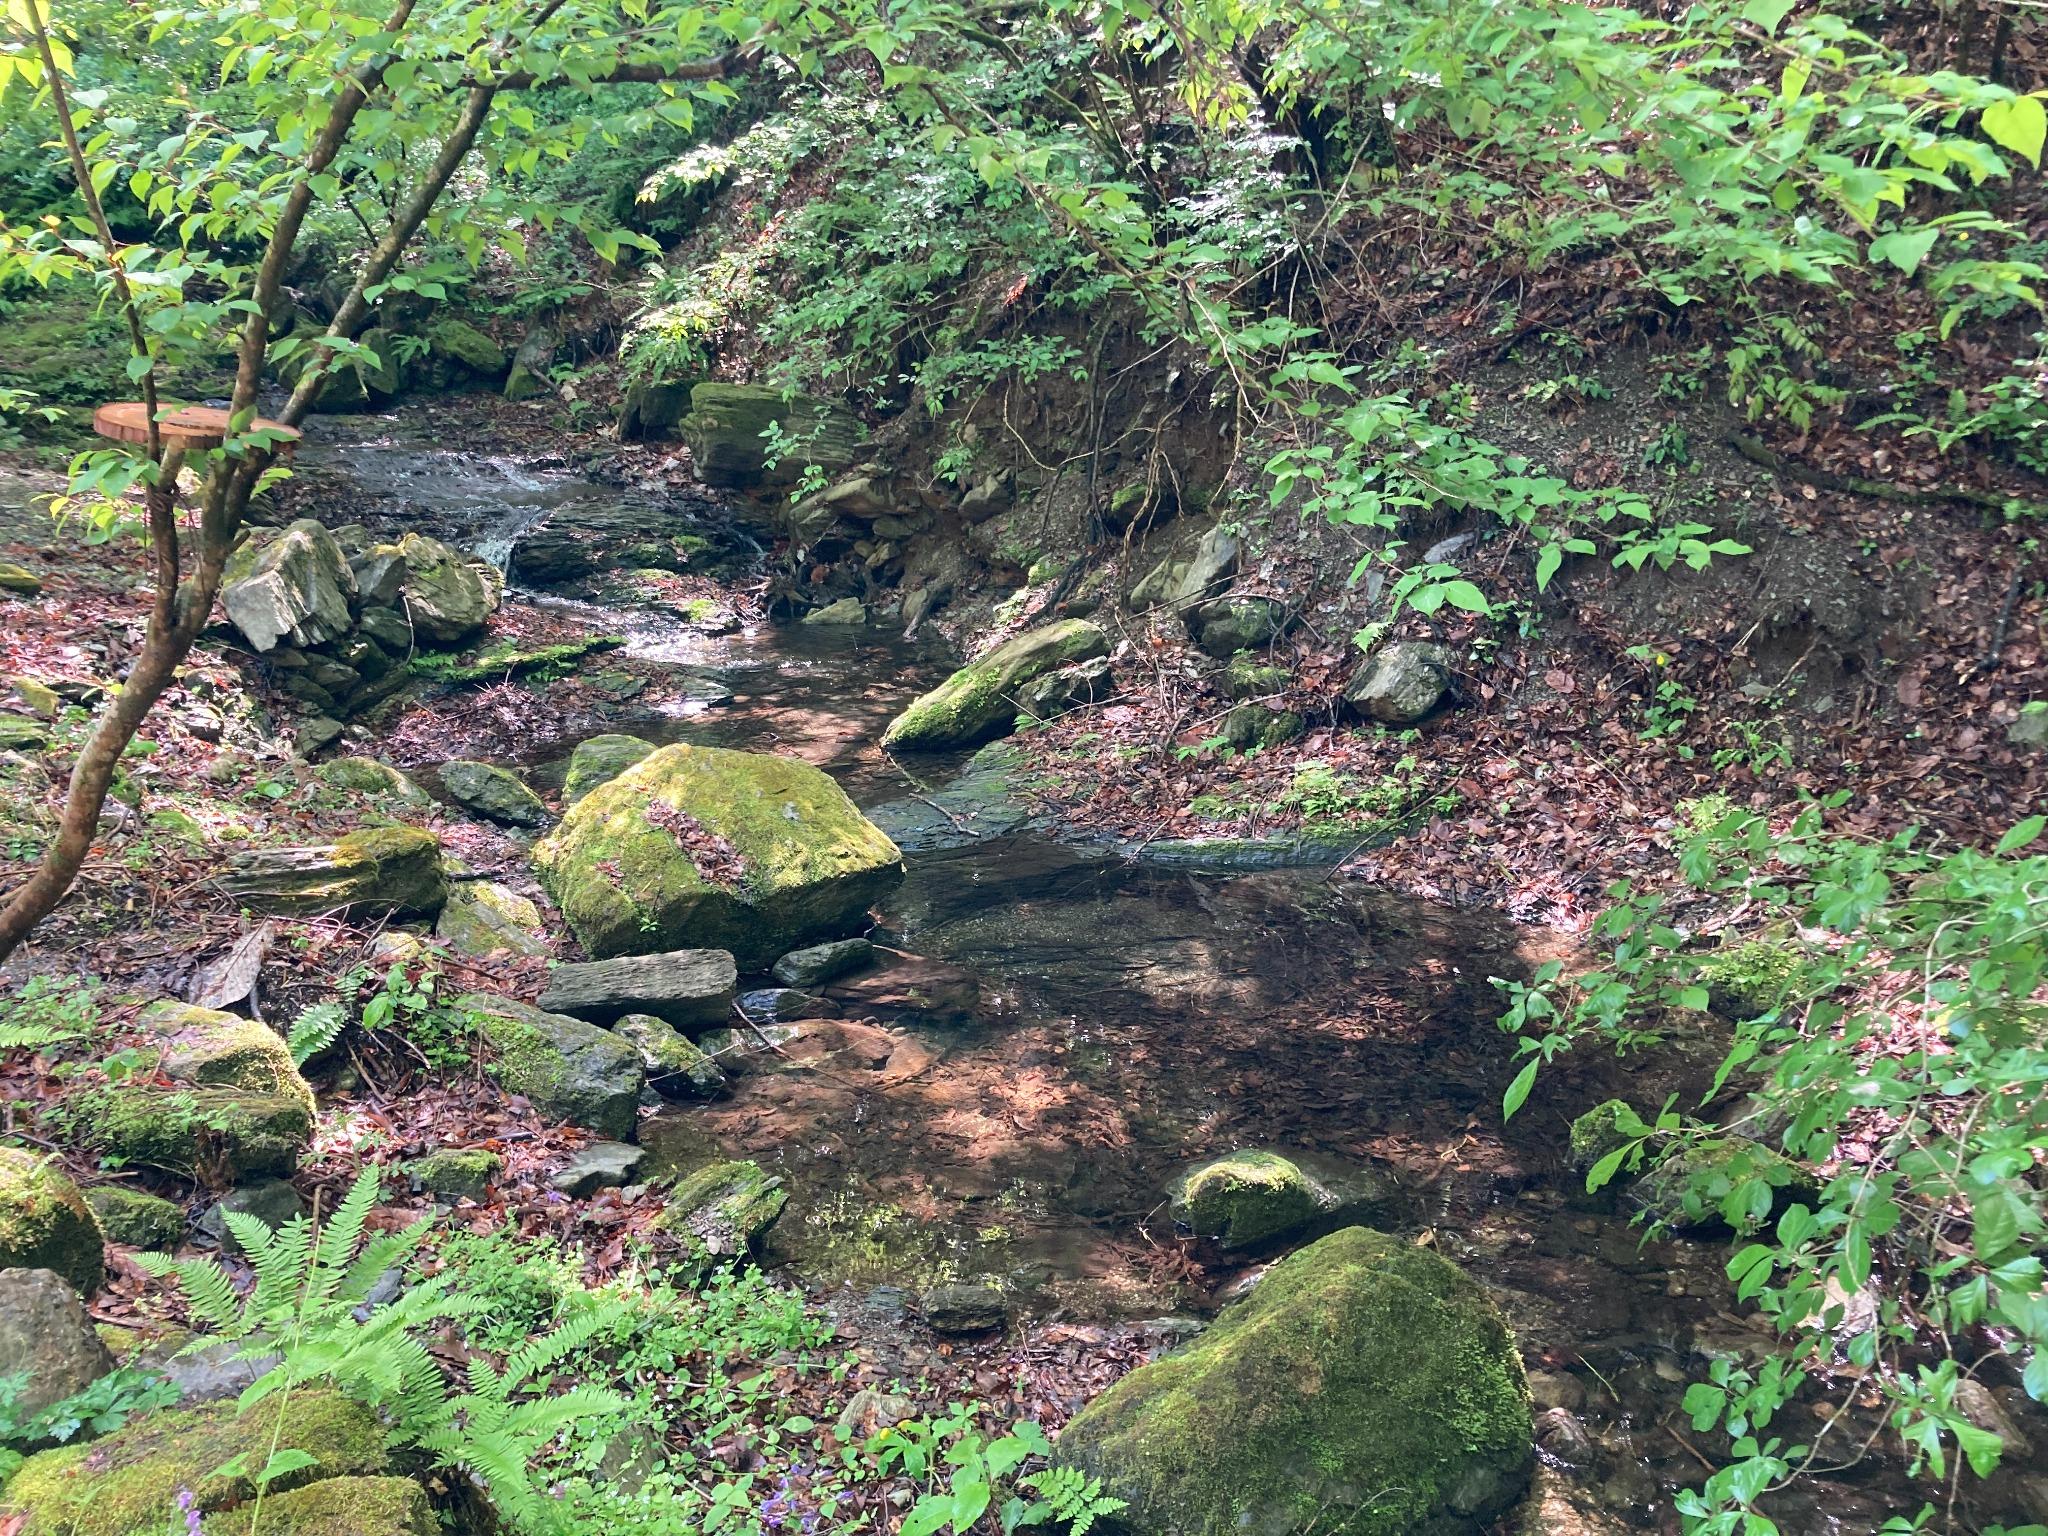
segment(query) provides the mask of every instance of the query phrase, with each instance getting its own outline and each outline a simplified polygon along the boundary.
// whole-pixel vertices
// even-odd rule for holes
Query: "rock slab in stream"
[[[699,1256],[722,1259],[737,1258],[747,1254],[779,1217],[788,1199],[781,1178],[766,1174],[757,1163],[747,1160],[712,1164],[684,1178],[673,1189],[658,1224],[659,1229],[682,1240],[687,1250]]]
[[[667,1023],[651,1015],[630,1014],[618,1019],[612,1026],[614,1032],[632,1045],[639,1055],[650,1086],[666,1097],[689,1099],[713,1099],[725,1091],[729,1083],[725,1073],[714,1059]]]
[[[602,961],[559,965],[550,973],[548,986],[538,1002],[542,1008],[607,1025],[627,1015],[651,1015],[688,1034],[721,1026],[728,1018],[738,978],[733,954],[723,950],[680,950],[658,954],[627,956]]]
[[[26,1418],[85,1389],[113,1369],[115,1363],[95,1328],[76,1289],[48,1268],[0,1269],[0,1377],[26,1376],[25,1387],[12,1406],[18,1418]]]
[[[875,953],[874,945],[865,938],[851,938],[793,951],[779,958],[771,969],[772,978],[784,987],[799,989],[821,986],[873,964]]]
[[[80,1293],[89,1297],[101,1287],[105,1268],[104,1239],[97,1221],[77,1186],[53,1158],[19,1148],[0,1146],[0,1270],[50,1270]]]
[[[1519,1355],[1503,1318],[1475,1281],[1437,1254],[1365,1228],[1346,1228],[1276,1263],[1251,1293],[1193,1342],[1121,1379],[1065,1426],[1054,1461],[1102,1478],[1107,1492],[1129,1503],[1117,1522],[1137,1536],[1270,1536],[1341,1529],[1349,1536],[1474,1536],[1516,1503],[1529,1481],[1533,1459],[1530,1399]]]
[[[935,689],[914,701],[889,726],[881,743],[888,750],[934,750],[975,744],[1013,728],[1018,709],[1016,694],[1026,683],[1070,664],[1107,655],[1111,645],[1104,630],[1083,619],[1066,619],[1017,635],[960,669]]]
[[[533,852],[538,874],[589,953],[602,958],[688,948],[729,949],[742,969],[760,968],[797,945],[866,926],[866,910],[902,878],[900,851],[820,769],[794,759],[683,744],[662,748],[577,803]]]
[[[349,833],[331,846],[256,850],[234,856],[218,883],[219,889],[253,911],[285,915],[308,916],[337,912],[358,916],[435,916],[446,901],[448,884],[437,838],[420,828],[393,826]]]
[[[588,1127],[616,1140],[633,1135],[645,1073],[632,1047],[611,1033],[585,1021],[496,996],[469,993],[456,1004],[473,1016],[495,1053],[485,1068],[504,1090],[524,1096],[543,1114]]]

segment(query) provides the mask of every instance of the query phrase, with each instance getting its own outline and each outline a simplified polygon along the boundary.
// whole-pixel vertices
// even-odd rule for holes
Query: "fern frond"
[[[315,1287],[322,1297],[330,1297],[348,1271],[350,1258],[356,1251],[370,1214],[381,1192],[379,1176],[375,1165],[366,1165],[345,1197],[329,1218],[320,1233],[317,1250]]]
[[[597,1335],[613,1327],[630,1313],[629,1305],[619,1300],[609,1300],[558,1325],[546,1334],[527,1342],[508,1357],[504,1376],[505,1388],[516,1387],[583,1347]]]
[[[310,1006],[301,1012],[287,1033],[287,1043],[295,1065],[302,1067],[310,1060],[331,1046],[350,1022],[349,1011],[338,1000],[328,1000]]]

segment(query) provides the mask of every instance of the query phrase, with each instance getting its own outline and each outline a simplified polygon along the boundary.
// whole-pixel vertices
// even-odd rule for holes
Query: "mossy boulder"
[[[90,1296],[103,1284],[105,1264],[103,1233],[90,1207],[71,1178],[46,1155],[0,1145],[0,1269],[49,1269],[83,1295]]]
[[[458,372],[485,379],[495,379],[504,373],[508,364],[507,349],[475,326],[456,317],[444,317],[433,322],[427,329],[426,336],[432,357],[449,365]]]
[[[496,572],[438,540],[416,533],[407,533],[395,548],[406,569],[400,587],[404,610],[416,634],[429,643],[443,647],[460,644],[480,632],[500,601],[501,585]]]
[[[175,1248],[185,1235],[187,1224],[185,1210],[175,1202],[125,1185],[102,1185],[86,1191],[86,1199],[108,1241],[146,1250],[168,1251]]]
[[[516,774],[500,766],[469,760],[444,762],[439,772],[442,784],[449,794],[467,809],[486,819],[507,827],[534,828],[545,825],[550,816],[544,803]]]
[[[261,1508],[261,1536],[440,1536],[441,1528],[425,1488],[410,1479],[391,1477],[340,1477],[322,1480],[266,1499]],[[248,1518],[239,1509],[202,1521],[202,1536],[249,1536]]]
[[[541,880],[590,954],[600,957],[694,948],[729,949],[742,969],[760,968],[803,942],[863,926],[867,908],[901,879],[899,850],[820,769],[794,759],[689,745],[662,748],[577,803],[533,852]]]
[[[335,788],[368,796],[385,805],[397,804],[416,809],[428,807],[433,803],[430,795],[418,784],[397,768],[375,759],[360,756],[335,759],[322,765],[315,772],[321,781]]]
[[[245,1507],[257,1494],[250,1474],[268,1462],[281,1401],[273,1398],[243,1414],[229,1401],[140,1416],[115,1433],[88,1444],[68,1445],[29,1457],[0,1494],[0,1508],[13,1507],[29,1517],[19,1536],[153,1536],[172,1530],[179,1492],[189,1490],[202,1517]],[[374,1413],[335,1392],[301,1390],[291,1397],[280,1443],[316,1455],[316,1463],[273,1480],[263,1503],[266,1534],[275,1496],[321,1480],[385,1475],[391,1469],[386,1432]],[[228,1476],[218,1470],[232,1463],[244,1470]]]
[[[577,744],[572,753],[565,777],[562,799],[565,806],[574,804],[600,785],[611,781],[652,754],[657,749],[653,743],[625,734],[609,733],[589,738]]]
[[[407,1171],[427,1193],[450,1198],[481,1199],[494,1179],[504,1171],[504,1157],[486,1148],[447,1148],[428,1153],[407,1165]]]
[[[336,912],[359,916],[435,916],[445,902],[449,886],[437,839],[426,830],[406,826],[361,829],[323,847],[254,850],[234,856],[218,883],[222,891],[254,911],[307,917]]]
[[[917,699],[889,725],[881,744],[888,750],[932,750],[971,745],[1012,729],[1018,710],[1016,695],[1023,685],[1069,664],[1106,655],[1110,647],[1106,632],[1087,620],[1065,619],[1015,636],[953,674],[937,688]]]
[[[1569,1132],[1569,1149],[1572,1168],[1582,1173],[1587,1172],[1604,1157],[1634,1138],[1623,1126],[1637,1123],[1637,1113],[1624,1101],[1617,1098],[1603,1101],[1573,1119]]]
[[[1118,1523],[1140,1536],[1472,1536],[1512,1506],[1528,1483],[1533,1459],[1531,1409],[1523,1368],[1504,1320],[1476,1283],[1438,1254],[1363,1228],[1346,1228],[1278,1262],[1253,1290],[1192,1343],[1125,1376],[1065,1426],[1055,1461],[1101,1477],[1109,1493],[1129,1503]]]
[[[1285,634],[1298,616],[1288,605],[1275,598],[1260,596],[1246,596],[1218,600],[1201,610],[1198,631],[1198,644],[1208,655],[1226,660],[1241,652],[1268,645]]]
[[[1266,1150],[1240,1150],[1197,1166],[1178,1180],[1170,1192],[1170,1209],[1175,1219],[1201,1236],[1214,1239],[1227,1249],[1258,1248],[1343,1219],[1357,1222],[1386,1218],[1396,1202],[1390,1185],[1365,1169],[1321,1165]]]
[[[306,1099],[298,1093],[270,1094],[233,1088],[169,1086],[147,1083],[112,1085],[81,1095],[76,1107],[82,1132],[107,1158],[222,1184],[253,1175],[289,1175],[312,1138],[313,1115]]]
[[[479,957],[504,952],[522,956],[545,955],[548,951],[546,928],[536,903],[504,886],[485,881],[459,881],[452,884],[447,901],[436,922],[435,936],[460,955]]]
[[[676,423],[676,432],[690,448],[696,477],[705,484],[730,489],[755,490],[792,486],[808,464],[834,470],[849,464],[862,434],[859,421],[848,411],[822,400],[768,386],[705,382],[691,388],[691,410]],[[775,468],[768,468],[765,436],[773,426],[796,444],[779,454]]]
[[[545,1115],[588,1127],[614,1139],[631,1139],[646,1077],[635,1049],[611,1032],[566,1015],[553,1014],[516,1001],[485,994],[470,994],[458,1000],[457,1006],[472,1015],[495,1053],[485,1068],[504,1090],[524,1096]]]
[[[160,1070],[175,1083],[209,1087],[225,1087],[295,1099],[311,1114],[315,1106],[311,1089],[298,1071],[286,1041],[267,1025],[254,1019],[166,999],[151,1005],[140,1015],[139,1026],[160,1049]]]
[[[29,597],[39,595],[42,589],[42,579],[32,571],[14,562],[0,561],[0,590],[19,596]]]
[[[752,1160],[713,1163],[685,1177],[671,1190],[658,1229],[682,1240],[686,1249],[698,1257],[737,1258],[746,1255],[780,1216],[788,1197],[780,1178],[766,1173]]]

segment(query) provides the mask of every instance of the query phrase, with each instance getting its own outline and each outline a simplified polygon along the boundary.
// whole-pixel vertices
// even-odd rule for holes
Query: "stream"
[[[892,833],[906,827],[907,879],[877,910],[884,964],[824,989],[833,1017],[805,1019],[783,1057],[755,1056],[725,1101],[662,1111],[642,1125],[642,1141],[671,1169],[719,1155],[754,1157],[786,1179],[792,1196],[768,1254],[816,1292],[887,1310],[939,1280],[998,1278],[1024,1317],[1092,1322],[1211,1311],[1256,1272],[1248,1261],[1176,1235],[1164,1189],[1190,1163],[1239,1148],[1270,1148],[1380,1178],[1391,1188],[1387,1226],[1434,1245],[1487,1281],[1515,1327],[1538,1394],[1538,1446],[1551,1468],[1624,1525],[1671,1530],[1670,1491],[1702,1480],[1714,1452],[1694,1443],[1676,1401],[1711,1358],[1755,1354],[1760,1340],[1731,1310],[1719,1243],[1653,1242],[1577,1189],[1563,1147],[1569,1115],[1601,1095],[1579,1083],[1502,1124],[1499,1099],[1508,1074],[1494,977],[1519,976],[1570,948],[1562,936],[1375,891],[1316,867],[1243,873],[1148,863],[1016,825],[1016,815],[963,827],[939,790],[963,768],[957,758],[895,766],[875,745],[890,716],[951,669],[944,651],[876,628],[753,628],[709,636],[667,617],[515,590],[508,596],[626,638],[622,654],[640,667],[717,680],[731,701],[680,708],[623,700],[601,730],[795,755],[822,766]],[[412,416],[317,419],[300,456],[327,519],[419,527],[499,561],[537,519],[634,495],[549,465],[450,450]],[[1892,1466],[1866,1462],[1847,1479],[1807,1483],[1776,1516],[1789,1532],[1864,1533],[1911,1503]],[[556,782],[574,741],[537,728],[518,756],[537,783]],[[1810,1408],[1794,1404],[1780,1418],[1790,1439],[1814,1434]]]

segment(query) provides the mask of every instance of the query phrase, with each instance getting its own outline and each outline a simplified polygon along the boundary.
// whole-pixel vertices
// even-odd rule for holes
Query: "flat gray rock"
[[[728,1022],[738,976],[733,954],[721,950],[682,950],[557,966],[550,974],[548,987],[538,1002],[541,1009],[605,1025],[631,1014],[650,1015],[687,1034],[714,1028]]]
[[[550,1179],[551,1188],[573,1198],[585,1198],[605,1188],[619,1187],[630,1182],[645,1157],[644,1149],[628,1143],[600,1141],[588,1145],[573,1155]]]

